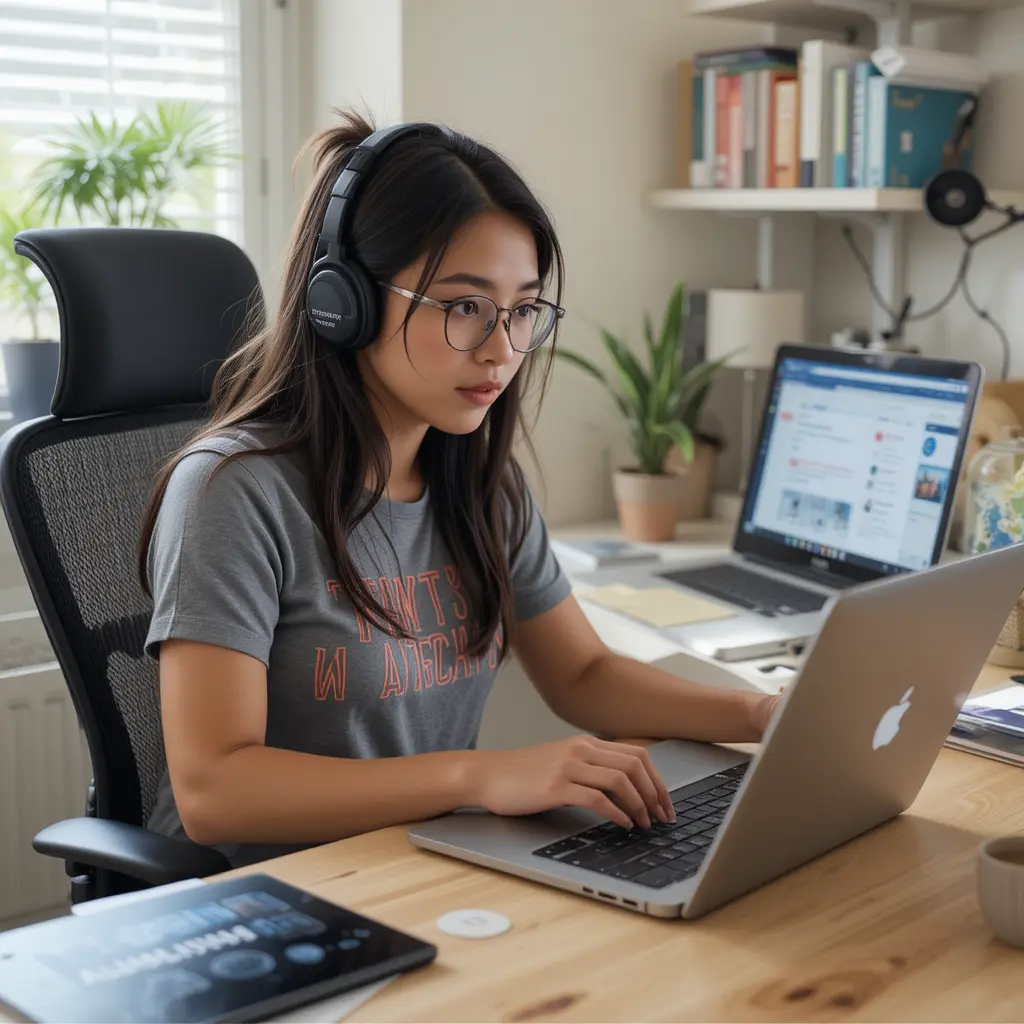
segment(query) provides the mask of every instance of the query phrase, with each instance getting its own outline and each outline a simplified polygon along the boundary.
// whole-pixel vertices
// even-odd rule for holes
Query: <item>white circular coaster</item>
[[[481,909],[462,909],[449,912],[437,919],[436,924],[441,931],[457,937],[478,939],[493,937],[507,932],[512,924],[508,917],[499,913]]]

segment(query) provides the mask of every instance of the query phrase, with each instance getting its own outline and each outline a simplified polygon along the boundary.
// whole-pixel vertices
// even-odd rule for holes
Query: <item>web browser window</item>
[[[947,504],[953,498],[953,469],[967,407],[968,384],[964,381],[786,358],[769,399],[768,426],[751,486],[755,496],[743,530],[839,561],[846,561],[889,573],[929,566]]]

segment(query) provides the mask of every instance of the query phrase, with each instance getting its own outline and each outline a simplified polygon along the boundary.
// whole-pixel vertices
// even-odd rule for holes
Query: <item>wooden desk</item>
[[[916,803],[898,819],[696,922],[660,921],[412,848],[403,828],[393,828],[268,862],[259,869],[436,943],[441,951],[435,965],[400,979],[348,1018],[355,1021],[515,1021],[568,1020],[806,1021],[871,1020],[959,1021],[1024,1019],[1024,954],[997,943],[983,924],[975,896],[974,860],[978,843],[988,835],[1024,830],[1024,774],[1018,768],[944,749]],[[505,936],[479,941],[454,939],[438,931],[433,922],[448,909],[482,907],[508,914],[514,925]],[[989,688],[1006,677],[1004,670],[986,668],[975,689]]]

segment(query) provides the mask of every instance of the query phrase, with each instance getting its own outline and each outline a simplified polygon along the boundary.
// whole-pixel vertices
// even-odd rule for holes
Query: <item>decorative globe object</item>
[[[980,450],[970,462],[965,482],[967,488],[962,550],[969,555],[1016,544],[1024,540],[1024,437],[1016,435],[992,442]],[[1019,599],[1015,604],[989,658],[995,664],[1012,667],[1024,667],[1024,600]]]

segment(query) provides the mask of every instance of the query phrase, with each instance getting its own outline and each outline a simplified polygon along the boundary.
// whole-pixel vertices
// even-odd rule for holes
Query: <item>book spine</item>
[[[823,68],[823,54],[820,42],[813,41],[803,44],[800,66],[800,93],[799,152],[800,156],[799,173],[799,183],[801,187],[814,187],[821,184],[820,166],[822,151],[822,126],[824,97]]]
[[[703,83],[702,87],[703,111],[702,119],[704,140],[702,149],[705,187],[716,187],[717,183],[717,72],[714,68],[703,71]]]
[[[757,159],[758,71],[747,71],[742,74],[741,87],[741,109],[743,133],[742,158],[742,188],[757,188]]]
[[[773,187],[774,176],[773,159],[774,89],[776,77],[773,71],[763,70],[757,73],[756,91],[757,101],[756,117],[755,168],[755,187],[763,189]]]
[[[690,188],[707,188],[706,162],[704,156],[704,129],[703,118],[704,112],[703,89],[704,80],[701,72],[692,75],[690,92],[691,114],[690,125],[692,134],[691,139],[691,159]]]
[[[832,151],[833,162],[832,181],[833,187],[842,188],[849,187],[849,161],[848,157],[849,145],[849,68],[839,67],[833,70],[833,128]]]
[[[869,80],[876,72],[870,61],[860,61],[854,65],[851,110],[850,178],[852,187],[865,187],[867,182],[867,141],[869,129],[867,122],[867,88]]]
[[[729,76],[728,121],[729,130],[727,159],[728,171],[728,189],[743,189],[744,133],[743,96],[743,80],[741,76]]]
[[[885,78],[876,77],[869,79],[867,93],[866,128],[868,132],[866,162],[866,186],[870,188],[880,188],[885,186],[885,142],[887,131],[887,98],[888,86]]]
[[[799,184],[799,83],[797,79],[791,78],[777,81],[774,86],[773,165],[774,188],[796,188]]]

